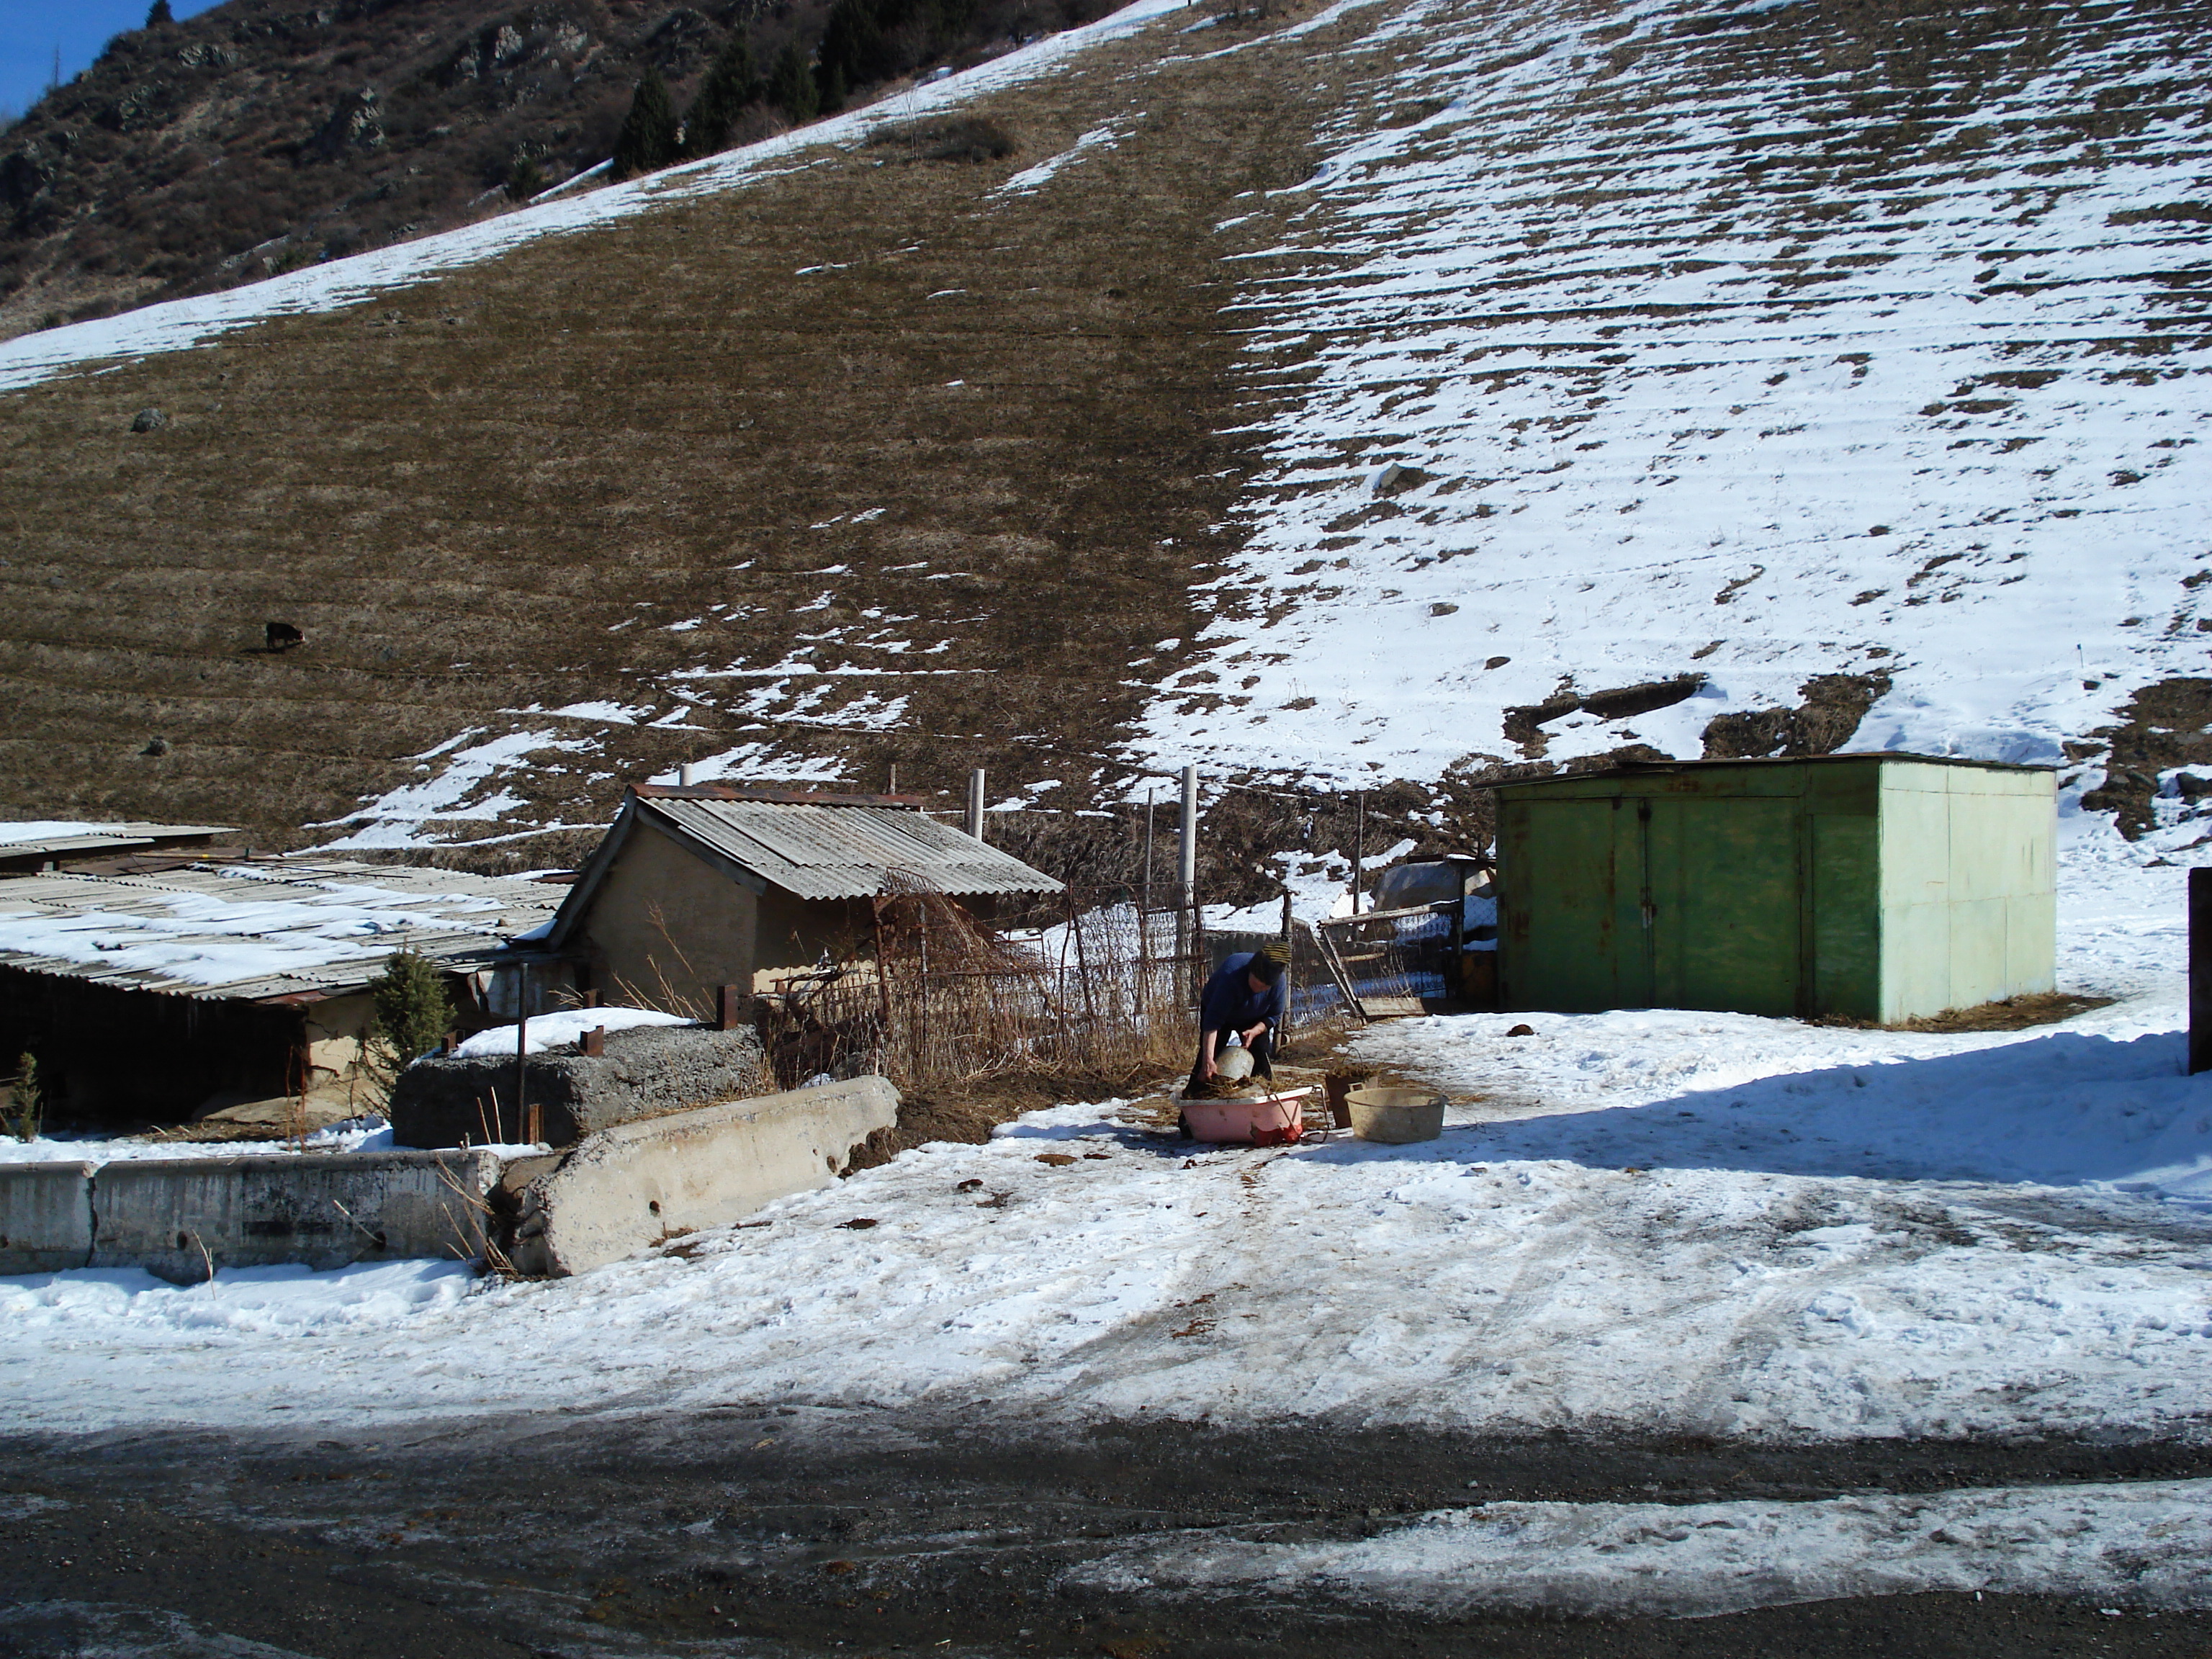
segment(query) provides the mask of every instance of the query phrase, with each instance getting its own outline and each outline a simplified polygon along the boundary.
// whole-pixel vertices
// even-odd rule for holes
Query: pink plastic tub
[[[1220,1144],[1285,1145],[1297,1142],[1304,1133],[1303,1099],[1314,1091],[1310,1086],[1255,1097],[1221,1100],[1178,1100],[1179,1108],[1197,1141]]]

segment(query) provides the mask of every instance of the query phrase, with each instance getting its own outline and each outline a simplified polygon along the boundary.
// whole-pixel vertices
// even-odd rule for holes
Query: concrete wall
[[[0,1165],[0,1273],[26,1273],[84,1267],[89,1264],[94,1243],[90,1182],[95,1166],[81,1163],[39,1163]]]
[[[755,942],[754,970],[750,982],[757,991],[773,991],[776,981],[814,966],[827,951],[832,959],[843,963],[874,954],[873,909],[866,900],[803,900],[781,889],[771,887],[760,898]]]
[[[304,1044],[312,1073],[308,1080],[309,1089],[325,1089],[343,1084],[359,1065],[364,1040],[374,1015],[374,998],[366,992],[326,999],[301,1006]]]
[[[608,1032],[602,1057],[586,1056],[572,1048],[532,1054],[527,1062],[526,1097],[537,1104],[543,1137],[548,1144],[562,1147],[616,1124],[757,1093],[772,1084],[757,1036],[750,1027],[727,1032],[697,1027],[635,1027]],[[402,1073],[393,1091],[389,1114],[395,1139],[404,1146],[432,1147],[520,1142],[530,1139],[516,1107],[515,1063],[512,1054],[476,1058],[435,1056],[419,1060]]]
[[[592,962],[596,986],[611,1000],[708,1017],[714,1012],[718,987],[753,983],[757,906],[753,891],[699,858],[651,823],[641,822],[606,873],[582,922],[582,936]],[[691,1005],[679,1010],[668,1000],[671,992]]]
[[[470,1260],[483,1253],[488,1207],[484,1197],[500,1177],[499,1160],[480,1152],[446,1152],[159,1160],[0,1165],[0,1273],[91,1267],[140,1267],[178,1283],[200,1282],[210,1268],[295,1262],[327,1269],[364,1260],[434,1257]]]
[[[886,1079],[871,1078],[752,1098],[616,1127],[589,1136],[550,1172],[539,1176],[523,1188],[509,1256],[523,1272],[568,1275],[635,1254],[677,1232],[727,1224],[776,1198],[828,1184],[849,1161],[853,1147],[875,1130],[895,1126],[900,1097]]]

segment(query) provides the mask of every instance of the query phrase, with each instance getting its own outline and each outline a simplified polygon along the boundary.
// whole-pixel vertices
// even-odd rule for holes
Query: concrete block
[[[853,1148],[875,1130],[896,1124],[900,1096],[886,1079],[867,1078],[751,1098],[618,1126],[590,1135],[550,1170],[523,1188],[509,1257],[522,1272],[570,1275],[636,1253],[678,1231],[726,1225],[776,1198],[828,1184],[848,1164]]]
[[[527,1062],[527,1095],[538,1107],[547,1144],[567,1146],[617,1124],[748,1095],[769,1082],[757,1036],[750,1029],[724,1032],[701,1027],[634,1027],[607,1033],[602,1057],[567,1050],[532,1054]],[[400,1075],[388,1112],[396,1140],[408,1147],[436,1147],[524,1141],[526,1126],[515,1109],[514,1060],[512,1055],[477,1058],[434,1057],[417,1061]]]
[[[501,1175],[498,1158],[478,1152],[450,1151],[130,1161],[106,1164],[94,1176],[93,1206],[97,1219],[90,1256],[94,1267],[139,1266],[177,1283],[199,1283],[215,1267],[298,1263],[325,1270],[362,1261],[418,1257],[472,1259],[483,1252],[489,1207],[484,1196]]]
[[[89,1263],[94,1244],[92,1190],[93,1164],[54,1162],[0,1164],[0,1274],[16,1274],[84,1267]]]

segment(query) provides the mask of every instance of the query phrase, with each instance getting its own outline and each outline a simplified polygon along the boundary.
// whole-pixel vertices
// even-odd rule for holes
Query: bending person
[[[1231,954],[1207,980],[1200,1000],[1198,1054],[1185,1091],[1185,1098],[1195,1097],[1218,1075],[1219,1059],[1232,1034],[1252,1053],[1255,1076],[1272,1079],[1273,1041],[1280,1025],[1284,991],[1282,982],[1289,956],[1286,945],[1273,943],[1257,951]]]

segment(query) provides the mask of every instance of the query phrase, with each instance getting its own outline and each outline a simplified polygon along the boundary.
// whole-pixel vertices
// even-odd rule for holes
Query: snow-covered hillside
[[[1559,760],[1638,742],[1692,757],[1714,714],[1792,703],[1812,675],[1889,676],[1855,744],[2051,763],[2146,683],[2208,669],[2203,468],[2189,458],[2212,417],[2212,332],[2205,330],[2204,19],[2174,8],[1965,8],[1901,17],[1807,1],[1495,7],[1408,0],[1372,7],[1366,38],[1314,69],[1352,83],[1332,152],[1279,237],[1241,256],[1255,383],[1282,396],[1257,412],[1274,467],[1247,503],[1254,538],[1182,686],[1245,697],[1282,764],[1358,777],[1431,777],[1469,753]],[[1152,752],[1243,764],[1250,749],[1206,700],[1167,699],[1148,723]],[[1686,702],[1620,719],[1573,708],[1574,696],[1701,673]],[[1557,717],[1511,741],[1503,712],[1558,697]]]

